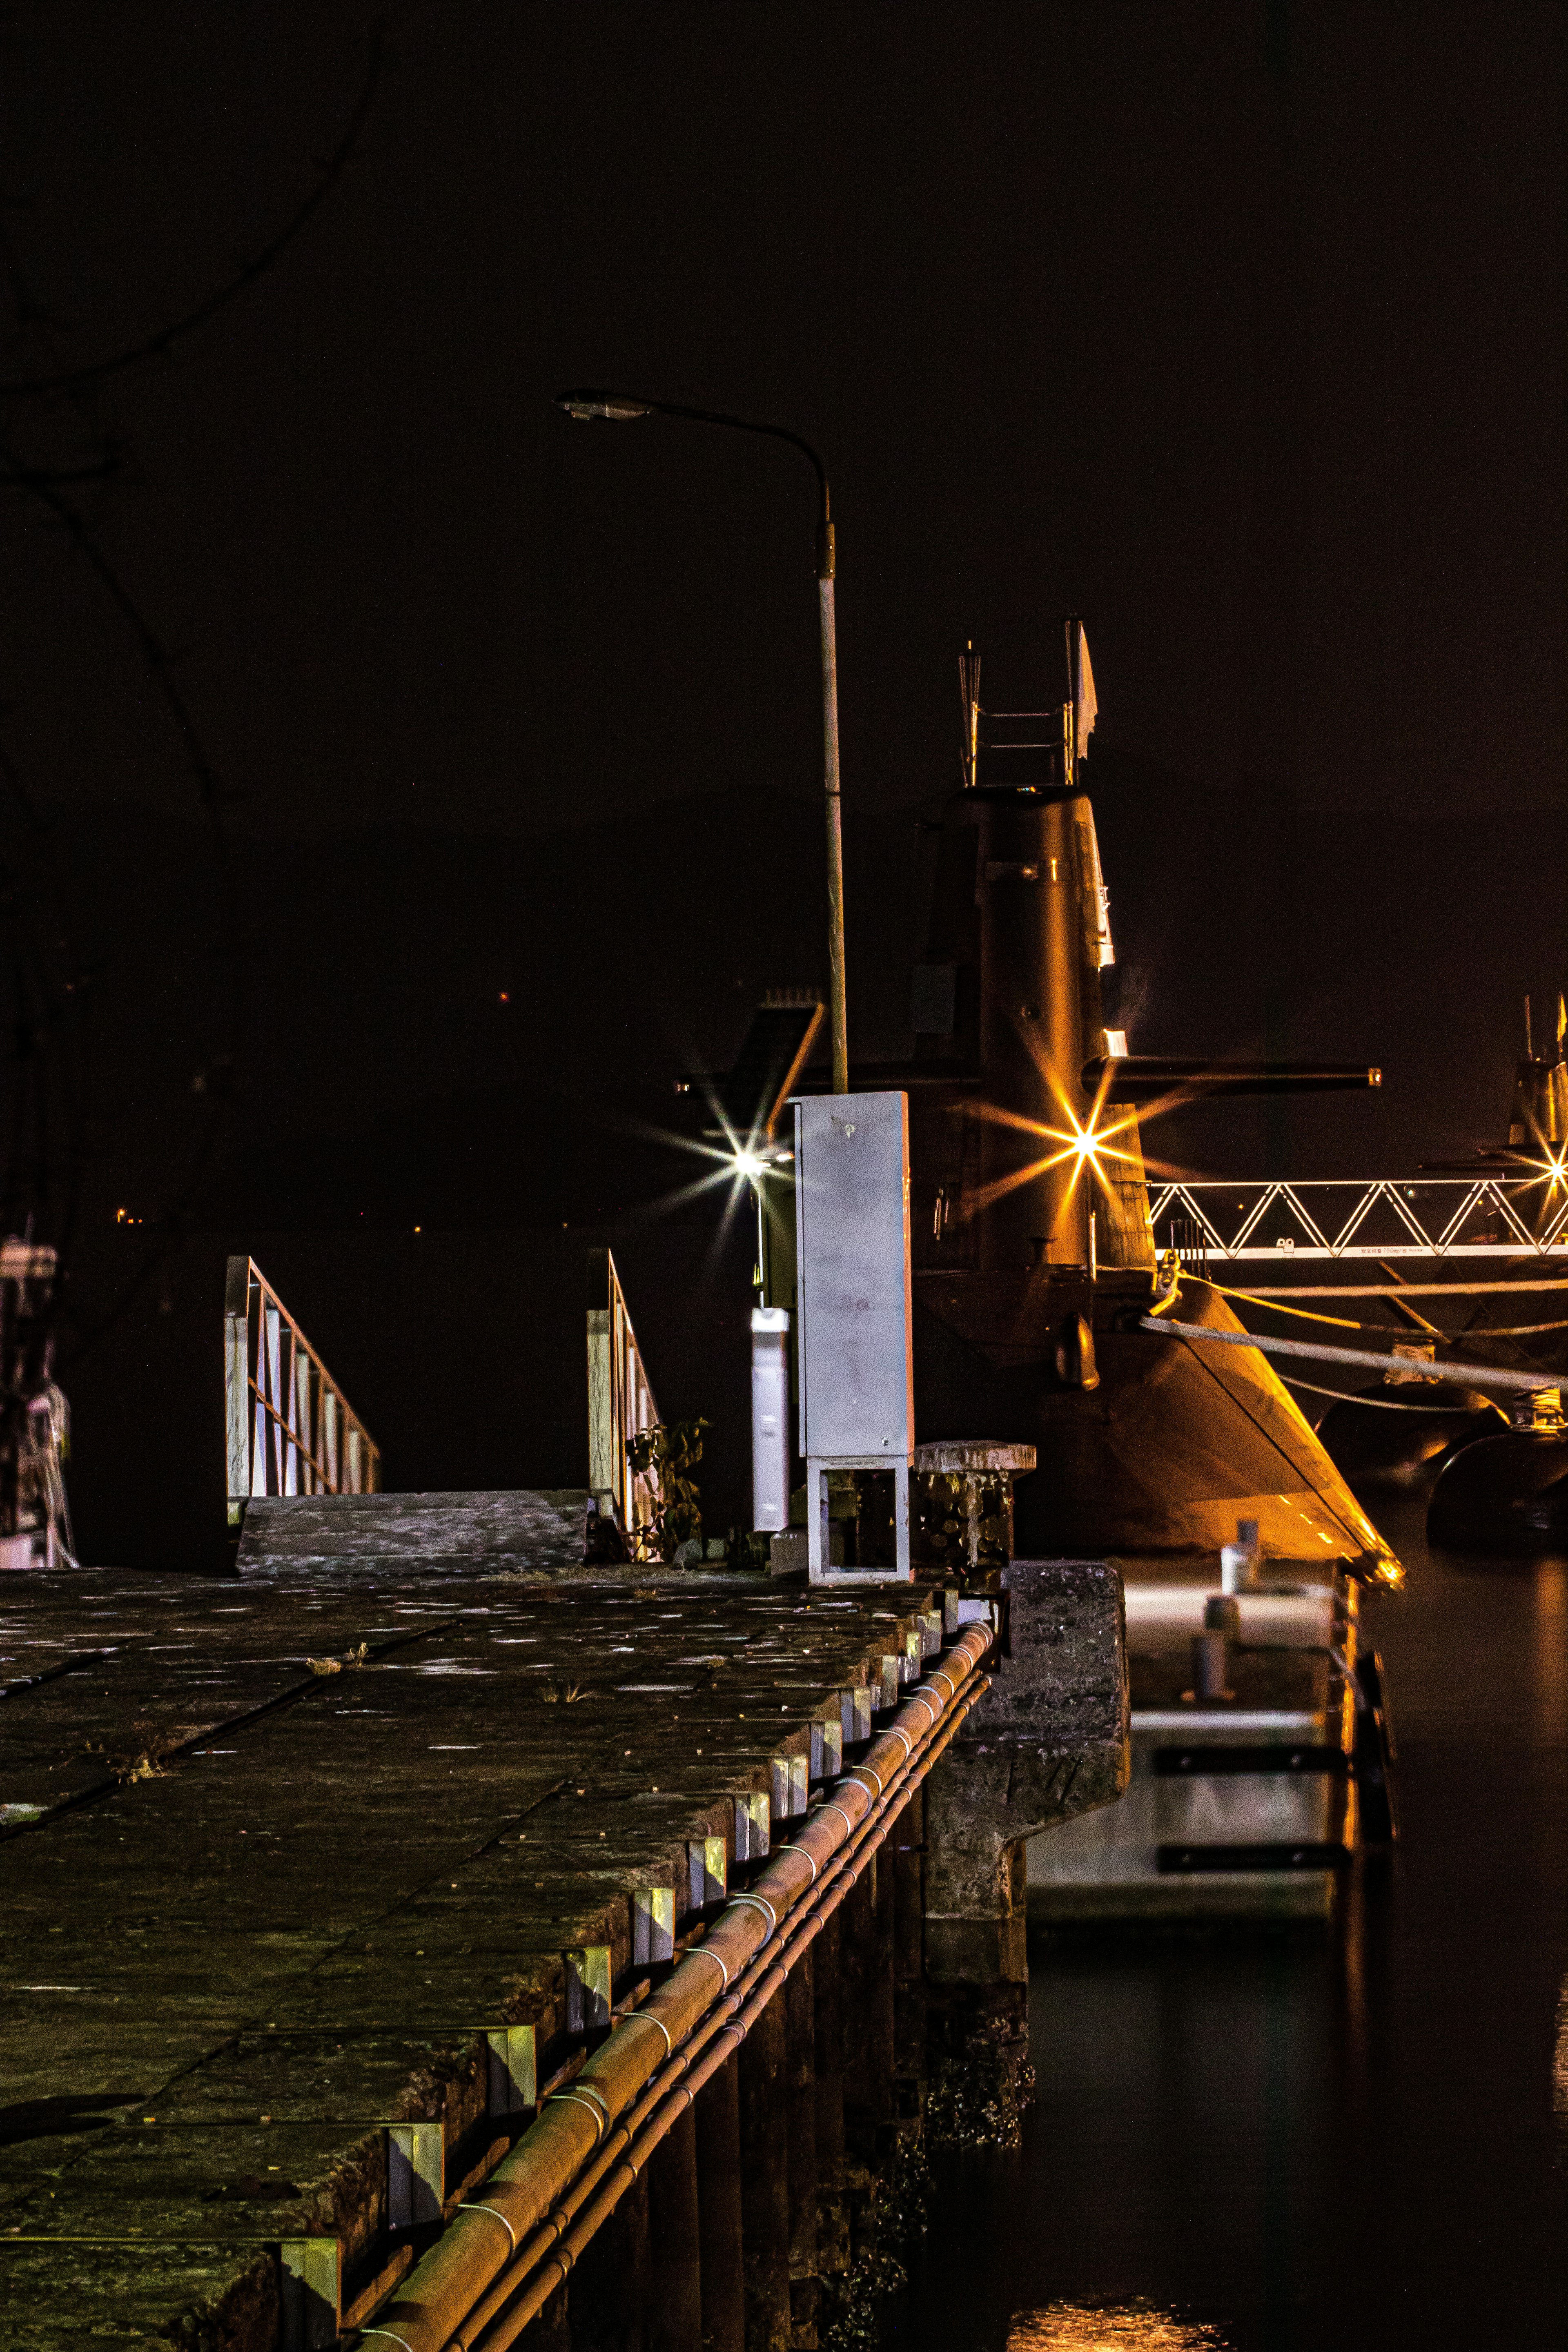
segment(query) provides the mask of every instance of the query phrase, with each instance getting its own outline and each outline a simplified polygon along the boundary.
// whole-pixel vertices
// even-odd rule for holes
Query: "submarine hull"
[[[918,1425],[954,1437],[987,1437],[1034,1445],[1037,1468],[1016,1488],[1016,1546],[1021,1557],[1113,1555],[1125,1560],[1205,1559],[1212,1583],[1221,1546],[1235,1542],[1238,1521],[1255,1520],[1266,1556],[1348,1565],[1387,1584],[1398,1581],[1398,1564],[1265,1357],[1248,1349],[1192,1341],[1140,1328],[1152,1299],[1150,1280],[1130,1271],[1088,1278],[1047,1267],[1024,1276],[921,1276],[915,1284]],[[1079,1314],[1091,1328],[1097,1383],[1091,1389],[1063,1382],[1055,1361],[1058,1331]],[[1174,1319],[1237,1333],[1243,1327],[1211,1285],[1184,1276],[1173,1310]]]
[[[1355,1489],[1407,1492],[1431,1483],[1460,1448],[1507,1429],[1507,1417],[1480,1391],[1452,1381],[1415,1382],[1405,1380],[1386,1381],[1331,1406],[1318,1425],[1317,1436],[1345,1480]]]
[[[1512,1430],[1482,1439],[1457,1453],[1440,1472],[1427,1508],[1427,1533],[1430,1543],[1448,1550],[1531,1556],[1568,1549],[1568,1436]]]

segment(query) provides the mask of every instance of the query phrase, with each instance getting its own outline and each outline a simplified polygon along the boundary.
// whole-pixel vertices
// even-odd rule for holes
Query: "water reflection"
[[[1007,2337],[1006,2352],[1223,2352],[1225,2339],[1206,2325],[1188,2323],[1142,2301],[1109,2308],[1091,2308],[1075,2304],[1057,2303],[1045,2309],[1016,2315]]]
[[[1405,1833],[1398,1853],[1352,1872],[1331,1934],[1050,1935],[1031,1944],[1030,2031],[1039,2091],[1018,2150],[940,2159],[938,2212],[886,2340],[910,2352],[1384,2352],[1568,2346],[1568,1562],[1436,1559],[1426,1550],[1419,1511],[1388,1508],[1381,1523],[1411,1571],[1408,1593],[1369,1611],[1369,1632],[1390,1668]]]

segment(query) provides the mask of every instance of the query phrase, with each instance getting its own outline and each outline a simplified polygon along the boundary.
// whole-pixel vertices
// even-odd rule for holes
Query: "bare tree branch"
[[[321,168],[316,186],[274,237],[230,279],[186,313],[116,353],[47,375],[0,382],[0,397],[30,398],[74,390],[152,358],[165,355],[174,343],[196,330],[257,282],[303,229],[342,173],[354,151],[371,110],[383,63],[384,37],[379,25],[373,32],[366,77],[346,129],[332,154]]]

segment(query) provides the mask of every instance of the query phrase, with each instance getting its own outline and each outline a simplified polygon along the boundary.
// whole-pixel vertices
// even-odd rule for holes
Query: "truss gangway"
[[[1151,1186],[1151,1214],[1157,1245],[1193,1264],[1409,1259],[1499,1260],[1533,1255],[1558,1265],[1568,1257],[1568,1187],[1561,1174],[1519,1178],[1485,1175],[1452,1177],[1173,1181]]]

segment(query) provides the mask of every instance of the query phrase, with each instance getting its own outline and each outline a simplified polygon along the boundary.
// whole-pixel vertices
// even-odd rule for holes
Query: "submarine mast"
[[[1066,623],[1068,696],[1044,710],[984,711],[980,701],[980,657],[970,649],[961,659],[963,790],[943,833],[927,970],[952,972],[952,1029],[917,1040],[917,1058],[950,1062],[984,1072],[989,1101],[973,1103],[961,1220],[972,1229],[952,1242],[962,1259],[985,1273],[1039,1266],[1154,1268],[1154,1249],[1135,1113],[1106,1108],[1104,1084],[1085,1087],[1084,1066],[1116,1058],[1126,1041],[1105,1028],[1100,975],[1115,958],[1091,805],[1078,775],[1097,716],[1093,680],[1081,622]],[[950,1197],[933,1203],[932,1236],[941,1241]]]

